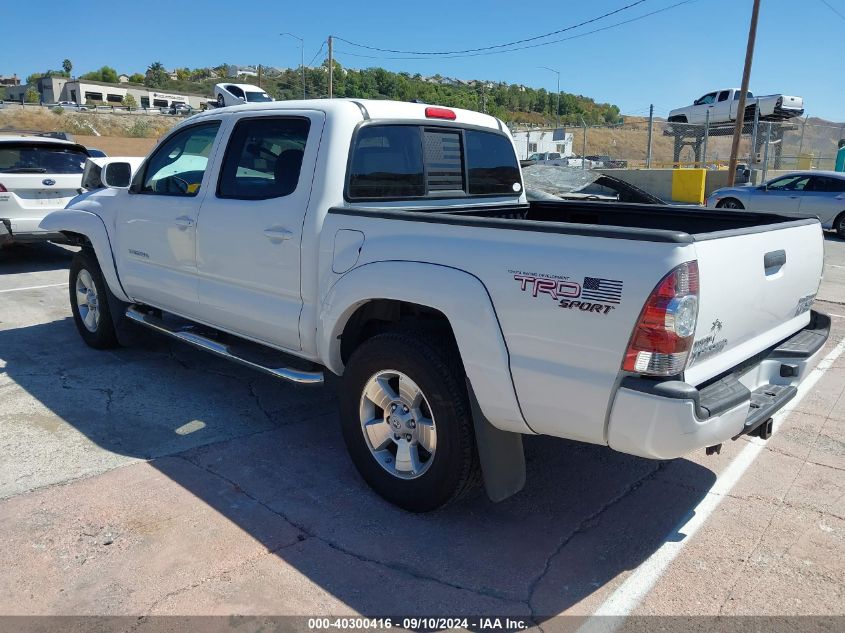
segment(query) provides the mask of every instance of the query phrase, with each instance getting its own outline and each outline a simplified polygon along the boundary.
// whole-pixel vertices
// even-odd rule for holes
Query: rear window
[[[1,143],[0,148],[0,173],[40,173],[63,174],[82,174],[84,167],[85,161],[88,156],[84,149],[73,146],[63,146],[34,143]]]
[[[516,195],[522,191],[520,172],[511,141],[503,134],[470,129],[408,125],[368,125],[360,128],[356,136],[351,157],[347,193],[348,199],[365,199],[369,200],[494,195]]]

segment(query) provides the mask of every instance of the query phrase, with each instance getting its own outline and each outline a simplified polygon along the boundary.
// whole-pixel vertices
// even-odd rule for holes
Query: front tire
[[[478,480],[478,462],[473,429],[462,366],[449,346],[435,342],[435,336],[399,331],[377,335],[362,344],[349,358],[341,387],[340,406],[342,433],[352,460],[361,475],[374,490],[388,501],[412,512],[426,512],[443,506],[465,494]]]
[[[87,249],[84,248],[75,254],[70,266],[69,285],[70,302],[74,321],[81,337],[88,346],[97,349],[107,349],[117,347],[118,343],[114,321],[110,308],[108,290],[95,255]]]
[[[738,210],[744,210],[745,208],[743,204],[738,200],[734,198],[727,198],[720,201],[715,207],[721,209]]]

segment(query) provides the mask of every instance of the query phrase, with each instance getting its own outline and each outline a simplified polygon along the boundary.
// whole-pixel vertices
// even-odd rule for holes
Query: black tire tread
[[[381,345],[389,345],[394,349],[406,349],[424,360],[438,377],[445,391],[444,395],[454,412],[459,436],[458,443],[460,472],[456,475],[456,482],[448,498],[435,506],[422,509],[412,508],[399,504],[412,511],[427,511],[450,504],[464,497],[480,483],[481,477],[470,407],[466,390],[465,375],[458,351],[450,337],[428,329],[402,327],[376,335],[363,343],[354,351],[347,365],[347,373],[374,354],[378,357]],[[355,403],[360,397],[359,391],[349,393],[350,386],[344,381],[341,388],[342,392],[341,403],[351,398]]]
[[[845,239],[845,210],[834,220],[833,228],[841,239]]]
[[[111,349],[119,346],[114,320],[111,313],[109,298],[110,292],[103,276],[95,254],[90,248],[83,248],[74,255],[70,266],[69,281],[69,296],[73,317],[78,330],[85,343],[94,349]],[[100,322],[97,333],[89,332],[82,323],[76,306],[75,283],[78,272],[83,268],[88,270],[96,286],[99,299]]]

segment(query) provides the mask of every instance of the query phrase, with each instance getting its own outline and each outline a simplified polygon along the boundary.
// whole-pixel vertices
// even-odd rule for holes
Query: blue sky
[[[528,3],[511,0],[439,1],[369,0],[365,3],[333,0],[312,1],[194,0],[187,2],[148,0],[141,2],[44,0],[34,3],[14,0],[3,4],[4,41],[0,58],[0,73],[24,75],[59,67],[66,56],[72,60],[77,75],[107,64],[122,72],[143,72],[152,61],[162,61],[166,67],[184,66],[195,67],[226,63],[299,66],[299,42],[277,35],[285,30],[305,39],[305,62],[310,60],[328,34],[383,48],[427,51],[462,50],[518,40],[565,27],[617,9],[636,0],[604,0]],[[510,53],[451,59],[372,59],[353,57],[351,53],[391,56],[336,43],[337,58],[344,66],[358,68],[378,66],[398,71],[518,83],[555,90],[556,75],[538,66],[550,66],[561,71],[561,89],[619,105],[625,114],[646,114],[650,102],[663,117],[671,108],[687,104],[707,91],[740,84],[752,0],[697,0],[629,24],[569,41]],[[804,96],[807,114],[845,122],[845,63],[841,45],[845,20],[819,0],[763,0],[750,89],[759,94],[778,92]],[[561,37],[609,25],[675,4],[680,0],[645,0],[641,4]],[[845,0],[826,1],[845,17]]]

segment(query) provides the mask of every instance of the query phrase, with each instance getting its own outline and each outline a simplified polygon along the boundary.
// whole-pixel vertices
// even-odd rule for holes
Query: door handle
[[[268,228],[263,231],[264,235],[273,242],[276,243],[288,240],[293,237],[293,233],[288,230],[280,228]]]
[[[194,225],[194,221],[191,217],[185,216],[180,216],[175,219],[175,224],[182,229],[186,229],[191,227]]]

